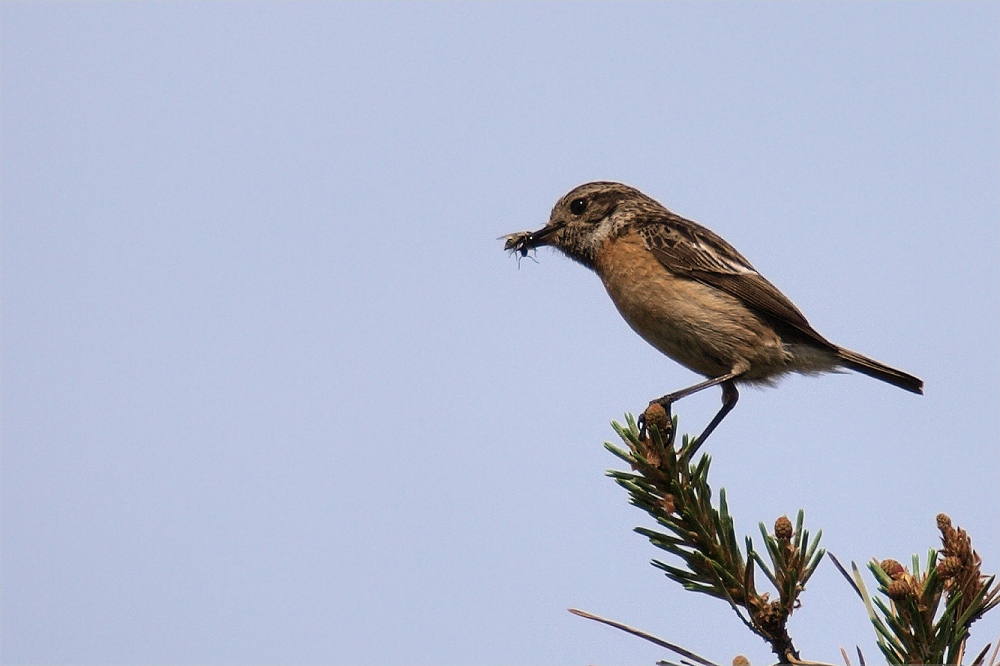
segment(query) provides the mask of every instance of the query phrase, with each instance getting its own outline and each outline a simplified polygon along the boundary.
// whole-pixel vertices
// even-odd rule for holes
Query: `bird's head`
[[[595,256],[603,243],[622,234],[643,210],[651,206],[660,207],[656,202],[632,187],[615,182],[591,182],[574,188],[557,202],[552,210],[548,223],[537,231],[512,234],[505,237],[505,249],[524,254],[529,250],[546,245],[555,247],[571,258],[592,267]]]

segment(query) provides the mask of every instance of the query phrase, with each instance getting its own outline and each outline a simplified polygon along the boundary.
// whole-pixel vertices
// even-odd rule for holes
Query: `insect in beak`
[[[565,225],[561,223],[546,226],[534,232],[518,232],[501,237],[505,242],[504,249],[516,253],[520,253],[522,257],[526,256],[529,250],[548,244],[548,238]]]

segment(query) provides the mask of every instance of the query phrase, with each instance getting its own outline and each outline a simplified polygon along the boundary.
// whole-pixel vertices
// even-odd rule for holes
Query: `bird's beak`
[[[558,222],[553,224],[549,224],[539,230],[532,232],[520,232],[507,235],[503,237],[505,241],[504,249],[513,252],[520,252],[522,256],[526,255],[529,250],[549,244],[549,239],[566,224],[562,222]]]

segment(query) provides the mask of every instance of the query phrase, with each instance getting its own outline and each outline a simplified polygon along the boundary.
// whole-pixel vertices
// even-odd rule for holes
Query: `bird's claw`
[[[639,440],[646,440],[648,437],[648,430],[647,426],[651,424],[656,426],[659,433],[665,440],[668,438],[673,425],[670,407],[672,401],[663,401],[655,400],[650,402],[648,407],[638,418],[637,423],[639,430]]]

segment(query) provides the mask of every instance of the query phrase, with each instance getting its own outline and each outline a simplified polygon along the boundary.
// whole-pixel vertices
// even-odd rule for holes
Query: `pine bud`
[[[899,580],[895,580],[888,586],[887,593],[890,598],[896,601],[904,599],[910,592],[911,588],[907,581],[901,579]]]
[[[665,441],[672,425],[664,407],[658,403],[654,402],[647,407],[644,413],[645,421],[648,428],[655,426],[660,435]]]
[[[774,534],[776,538],[783,541],[787,541],[792,537],[793,531],[793,527],[791,522],[787,516],[782,516],[775,521],[774,528]]]
[[[955,556],[945,557],[937,566],[937,574],[943,579],[949,579],[955,576],[962,568],[962,563],[960,558]]]
[[[750,666],[750,661],[746,656],[742,655],[738,655],[732,659],[732,666]]]
[[[894,580],[898,580],[906,571],[904,567],[897,561],[893,559],[885,559],[880,564],[880,568],[889,576]]]

